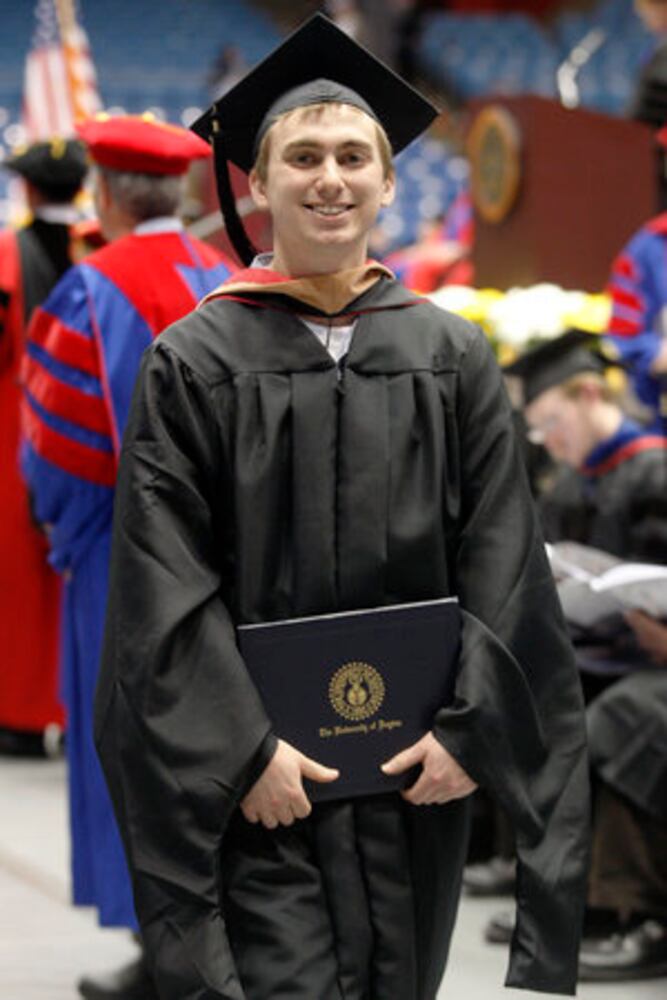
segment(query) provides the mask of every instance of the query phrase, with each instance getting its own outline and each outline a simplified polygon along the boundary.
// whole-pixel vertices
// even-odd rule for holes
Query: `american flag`
[[[23,104],[23,122],[28,142],[47,139],[57,135],[68,137],[74,134],[74,122],[78,119],[96,113],[101,107],[95,72],[86,35],[77,18],[75,0],[38,0],[35,11],[36,25],[31,48],[26,59]]]

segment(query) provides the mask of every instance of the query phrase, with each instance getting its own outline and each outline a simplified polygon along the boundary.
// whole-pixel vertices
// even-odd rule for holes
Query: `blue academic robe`
[[[228,276],[231,267],[211,248],[174,230],[127,236],[93,254],[63,277],[34,318],[29,330],[25,363],[22,466],[32,497],[35,515],[49,533],[51,563],[65,578],[62,638],[61,681],[66,712],[74,904],[97,906],[102,926],[137,926],[124,853],[92,739],[92,710],[104,627],[113,500],[120,445],[141,355],[156,335],[195,307],[199,299]]]

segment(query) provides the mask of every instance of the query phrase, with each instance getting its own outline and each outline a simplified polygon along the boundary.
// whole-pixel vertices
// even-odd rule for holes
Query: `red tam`
[[[87,145],[91,159],[99,165],[122,171],[162,175],[180,175],[186,172],[192,160],[208,157],[211,153],[211,147],[189,130],[176,125],[159,121],[150,115],[134,116],[111,116],[103,113],[76,124],[76,132]]]

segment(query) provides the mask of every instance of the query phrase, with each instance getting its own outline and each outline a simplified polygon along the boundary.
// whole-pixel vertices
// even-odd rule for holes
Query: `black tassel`
[[[220,207],[229,239],[243,265],[249,266],[257,253],[245,229],[236,207],[236,201],[232,188],[224,137],[224,132],[216,118],[212,124],[212,136],[214,152],[216,183]]]

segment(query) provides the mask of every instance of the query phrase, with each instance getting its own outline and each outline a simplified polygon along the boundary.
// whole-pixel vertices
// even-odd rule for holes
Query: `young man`
[[[25,387],[23,468],[32,497],[35,516],[48,532],[51,564],[64,576],[62,680],[67,712],[67,747],[71,829],[73,897],[75,904],[96,906],[102,926],[136,927],[130,884],[109,798],[93,745],[92,728],[93,699],[102,640],[114,491],[120,442],[142,351],[162,329],[194,308],[199,298],[231,272],[214,249],[187,236],[178,217],[183,176],[193,160],[209,155],[209,147],[186,130],[143,117],[103,115],[80,124],[79,130],[95,166],[95,201],[103,233],[109,243],[69,271],[38,310],[29,329],[23,374]],[[154,994],[142,961],[107,979],[83,978],[79,991],[89,1000],[145,1000]]]
[[[48,564],[46,543],[31,515],[28,496],[18,468],[20,392],[19,375],[24,352],[25,332],[33,312],[72,263],[71,228],[79,216],[73,202],[88,171],[84,149],[78,141],[54,137],[51,141],[37,142],[17,152],[2,165],[23,178],[31,222],[17,231],[8,230],[0,234],[0,458],[0,637],[4,663],[0,673],[0,752],[42,754],[49,749],[48,742],[65,724],[58,694],[57,672],[60,598],[60,581]]]
[[[560,468],[540,498],[538,507],[545,536],[549,542],[572,541],[595,547],[627,560],[667,563],[667,440],[627,417],[605,375],[616,363],[605,351],[601,337],[574,329],[537,347],[504,369],[509,378],[519,379],[524,414],[530,438],[543,446]],[[576,650],[587,700],[592,701],[595,714],[598,694],[629,669],[640,671],[647,661],[628,631],[608,639],[591,630],[576,629]],[[601,926],[598,911],[603,905],[599,874],[590,880],[584,954],[596,947],[591,939],[598,940]],[[475,883],[493,884],[495,874],[506,875],[503,889],[513,880],[507,859],[494,859],[471,872]],[[501,912],[488,923],[485,933],[488,941],[508,941],[513,924],[511,914]],[[632,757],[650,758],[653,736],[650,726],[637,730]],[[607,845],[606,859],[612,855],[614,840],[608,836],[608,826],[597,823],[595,837],[595,857],[601,856],[600,845]],[[622,916],[627,908],[620,904],[613,907],[615,919],[604,920],[604,929],[620,934],[626,930]],[[652,882],[661,880],[653,873]]]
[[[524,414],[531,439],[542,444],[561,469],[551,487],[543,492],[539,505],[544,532],[548,541],[572,540],[599,548],[625,559],[667,563],[667,439],[632,420],[625,413],[604,375],[606,370],[617,363],[602,351],[604,345],[597,336],[573,329],[562,336],[531,351],[505,370],[508,375],[518,376],[523,382]]]
[[[472,788],[484,783],[504,802],[518,828],[524,902],[508,982],[561,993],[574,989],[580,903],[587,849],[587,771],[578,685],[495,363],[481,332],[407,293],[384,268],[366,259],[367,237],[380,207],[392,198],[394,182],[386,132],[396,152],[428,124],[435,112],[412,90],[323,18],[315,16],[195,125],[250,175],[252,195],[274,218],[273,257],[261,257],[147,352],[124,442],[103,667],[96,701],[97,738],[133,874],[137,908],[161,998],[434,1000],[443,971],[457,906]],[[417,766],[418,777],[406,791],[310,803],[302,779],[334,784],[340,776],[279,738],[238,651],[236,625],[427,600],[457,593],[462,607],[463,634],[455,701],[437,712],[432,730],[384,764],[385,775]],[[297,685],[293,699],[307,712]],[[219,164],[226,208],[224,164]]]

